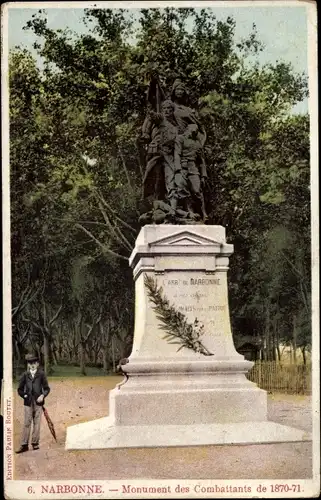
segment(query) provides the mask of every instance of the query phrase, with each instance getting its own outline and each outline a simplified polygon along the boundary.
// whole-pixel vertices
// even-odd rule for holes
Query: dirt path
[[[186,479],[303,479],[312,477],[312,443],[296,443],[246,446],[220,446],[144,449],[81,451],[65,451],[64,447],[65,443],[66,427],[77,423],[102,417],[108,415],[108,392],[121,380],[117,377],[104,377],[84,378],[75,379],[54,379],[50,381],[51,393],[47,401],[47,408],[55,425],[58,441],[54,442],[44,420],[42,421],[40,450],[15,456],[15,479],[122,479],[129,478]],[[269,397],[269,419],[309,431],[312,426],[311,401],[309,397],[299,396],[273,395]],[[15,449],[18,449],[23,419],[23,402],[16,394],[15,399],[15,423],[14,427]]]

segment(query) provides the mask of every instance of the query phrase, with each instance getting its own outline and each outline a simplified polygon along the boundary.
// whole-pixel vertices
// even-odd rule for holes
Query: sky
[[[235,38],[236,42],[245,37],[251,32],[253,23],[256,25],[259,39],[264,43],[265,49],[257,57],[261,64],[270,63],[274,64],[278,61],[290,62],[297,73],[308,72],[307,53],[307,16],[305,7],[287,6],[261,6],[252,7],[246,6],[242,7],[238,5],[228,7],[214,6],[213,10],[218,20],[225,20],[227,16],[232,16],[236,22]],[[36,55],[32,47],[37,38],[30,30],[23,30],[24,26],[33,14],[37,13],[39,8],[18,8],[18,4],[9,4],[8,17],[9,48],[20,46],[26,47]],[[84,10],[83,5],[79,8],[48,8],[50,4],[45,7],[47,13],[48,27],[55,29],[62,29],[67,28],[78,33],[85,33],[88,29],[83,23]],[[292,110],[297,113],[305,113],[309,107],[306,99]],[[137,14],[139,9],[130,9]]]

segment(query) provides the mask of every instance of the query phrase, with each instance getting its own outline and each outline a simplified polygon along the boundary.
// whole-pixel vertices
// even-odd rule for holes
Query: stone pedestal
[[[118,385],[110,394],[110,415],[105,418],[67,428],[67,449],[168,446],[187,446],[211,444],[241,444],[307,440],[308,436],[302,431],[267,421],[267,394],[244,376],[254,365],[235,351],[231,332],[228,303],[227,274],[229,259],[234,247],[226,243],[224,227],[218,226],[192,225],[188,226],[166,225],[149,225],[142,228],[130,259],[134,274],[136,299],[134,343],[129,362],[123,368],[129,379]],[[170,302],[185,315],[188,322],[193,323],[196,317],[204,326],[204,333],[200,339],[211,355],[205,355],[186,348],[178,349],[179,345],[168,343],[148,295],[144,280],[145,275],[153,276]]]

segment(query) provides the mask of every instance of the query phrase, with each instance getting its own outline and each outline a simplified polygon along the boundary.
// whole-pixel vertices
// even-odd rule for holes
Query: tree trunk
[[[53,346],[52,351],[53,363],[56,365],[58,365],[58,362],[56,352],[56,350]]]
[[[116,373],[116,369],[115,354],[114,337],[113,335],[111,340],[112,354],[112,358],[113,368],[113,372]]]
[[[273,319],[273,343],[272,347],[273,351],[273,361],[276,361],[277,359],[277,320],[275,316]]]
[[[109,352],[110,348],[110,322],[108,321],[105,328],[102,322],[100,322],[98,326],[99,330],[99,338],[102,340],[101,345],[103,361],[103,370],[106,374],[110,372]]]
[[[80,362],[80,371],[82,375],[86,375],[86,366],[85,359],[86,353],[85,344],[81,342],[79,346]]]
[[[45,365],[44,361],[44,357],[43,350],[41,345],[37,344],[35,348],[34,349],[34,350],[37,354],[41,364],[44,366]]]
[[[94,351],[94,358],[93,363],[94,361],[94,366],[97,366],[97,362],[99,353],[99,349],[96,348]]]
[[[44,366],[46,374],[49,375],[52,373],[51,363],[50,356],[50,344],[48,336],[44,334],[43,336],[44,346]]]
[[[271,361],[275,361],[276,359],[276,349],[275,336],[273,332],[271,339]]]
[[[278,322],[276,322],[276,347],[278,362],[281,363],[281,358],[280,343],[279,326]]]
[[[18,366],[22,365],[23,364],[24,366],[24,361],[23,356],[24,352],[24,348],[22,343],[18,341],[16,341],[14,342],[15,346],[16,360]]]
[[[54,361],[53,345],[51,339],[51,335],[49,338],[49,351],[50,365],[53,365]]]
[[[301,349],[302,353],[303,361],[304,366],[306,366],[306,346],[303,346]]]
[[[266,308],[265,325],[265,360],[269,361],[270,359],[271,342],[270,341],[270,312],[269,303],[267,300],[266,304]]]
[[[108,374],[110,370],[109,355],[109,350],[107,346],[105,347],[103,347],[103,369],[104,373]]]
[[[295,366],[297,363],[297,317],[295,313],[293,316],[293,337],[292,341],[293,347],[293,359]]]

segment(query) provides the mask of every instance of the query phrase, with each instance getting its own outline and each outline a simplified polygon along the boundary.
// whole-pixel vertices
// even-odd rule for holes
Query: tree
[[[52,316],[63,303],[59,316],[64,326],[51,337],[51,349],[55,352],[55,345],[73,352],[82,344],[83,350],[98,349],[97,336],[101,335],[106,369],[112,338],[119,356],[125,340],[131,337],[133,318],[133,286],[128,260],[139,230],[138,220],[143,175],[136,150],[136,138],[144,118],[149,74],[156,69],[167,92],[175,78],[181,76],[190,90],[190,105],[197,108],[207,131],[206,160],[209,176],[206,194],[210,223],[226,225],[228,238],[236,246],[231,264],[230,290],[232,321],[238,335],[244,333],[239,317],[246,317],[256,335],[266,338],[273,348],[284,337],[294,336],[289,323],[294,311],[301,311],[295,329],[296,343],[306,349],[309,345],[310,283],[309,186],[309,122],[307,116],[292,117],[289,109],[307,95],[306,76],[294,73],[290,65],[283,62],[262,67],[248,62],[248,57],[264,49],[254,26],[249,36],[236,46],[234,39],[235,22],[230,16],[223,22],[217,20],[210,9],[142,9],[136,24],[125,9],[85,9],[84,23],[92,27],[86,35],[50,29],[42,10],[26,24],[39,38],[36,47],[44,62],[44,70],[40,71],[28,51],[17,49],[10,56],[10,105],[12,218],[13,302],[20,325],[23,311],[18,306],[26,302],[30,313],[36,311],[36,290],[45,283],[42,297]],[[80,263],[81,272],[76,277],[75,268]],[[86,359],[82,356],[83,372]]]

